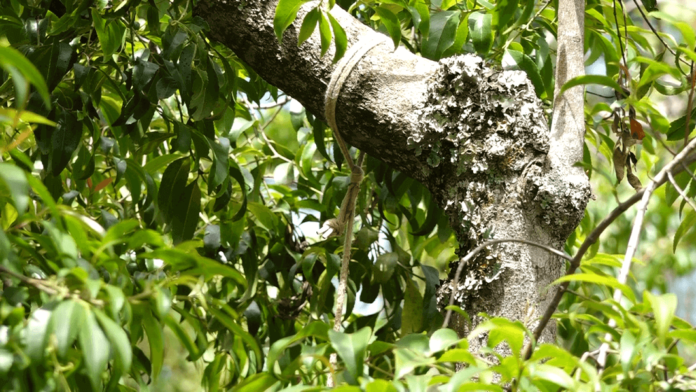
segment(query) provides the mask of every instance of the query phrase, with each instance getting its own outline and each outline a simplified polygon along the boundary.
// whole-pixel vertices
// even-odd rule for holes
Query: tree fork
[[[573,166],[577,157],[577,145],[582,158],[582,133],[549,132],[544,111],[524,73],[520,71],[499,71],[487,66],[480,58],[470,55],[444,59],[437,63],[415,55],[403,48],[394,49],[391,43],[377,45],[357,65],[346,80],[337,103],[336,122],[347,142],[423,183],[446,212],[459,241],[462,255],[490,238],[519,238],[559,249],[582,217],[590,193],[586,175]],[[245,2],[229,0],[202,0],[194,11],[211,25],[210,37],[229,47],[264,79],[299,101],[318,118],[324,119],[324,97],[333,69],[333,47],[321,58],[320,40],[316,32],[298,48],[297,35],[304,15],[315,6],[317,2],[303,4],[294,23],[286,30],[281,45],[274,34],[273,23],[276,0],[260,0]],[[544,250],[517,243],[508,243],[480,254],[464,266],[462,282],[452,282],[454,270],[438,292],[441,308],[446,305],[454,289],[457,301],[470,314],[485,313],[524,321],[531,328],[551,298],[545,287],[564,272],[562,260]],[[330,11],[346,31],[349,47],[369,35],[378,34],[338,7]],[[455,317],[452,324],[461,336],[468,332],[468,327]],[[541,339],[549,341],[555,329],[552,325]],[[565,170],[574,174],[569,181],[562,174]],[[474,324],[480,321],[475,315]]]

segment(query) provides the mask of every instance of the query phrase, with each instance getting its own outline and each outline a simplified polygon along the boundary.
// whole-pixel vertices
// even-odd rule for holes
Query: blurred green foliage
[[[641,259],[627,288],[615,280],[633,216],[622,215],[586,257],[557,313],[558,343],[536,345],[530,360],[519,355],[530,323],[490,317],[464,339],[443,325],[435,294],[437,285],[446,277],[457,246],[448,223],[425,188],[371,156],[366,162],[367,175],[358,199],[358,226],[353,252],[344,332],[332,332],[335,285],[342,250],[337,238],[321,239],[299,227],[307,223],[317,226],[336,215],[350,177],[327,126],[308,113],[285,110],[286,96],[243,65],[228,49],[206,38],[210,26],[192,14],[195,4],[189,0],[169,1],[7,0],[0,7],[0,125],[2,129],[0,175],[0,273],[0,389],[16,391],[321,390],[333,371],[342,390],[388,391],[463,390],[694,390],[696,370],[692,364],[696,329],[674,315],[678,300],[668,292],[666,276],[693,271],[694,233],[687,218],[695,214],[670,184],[656,193],[648,214]],[[627,146],[638,158],[633,169],[644,183],[682,144],[687,108],[665,116],[663,103],[683,100],[689,92],[695,33],[691,25],[654,10],[655,2],[641,1],[652,21],[659,19],[667,51],[633,10],[626,19],[614,17],[614,1],[590,0],[586,8],[587,65],[601,63],[605,79],[578,79],[579,84],[623,85],[627,93],[601,90],[605,98],[588,100],[585,167],[597,198],[565,248],[570,254],[606,213],[633,191],[611,174],[615,145],[633,127],[629,120],[640,121],[647,135],[639,146]],[[557,32],[555,3],[530,0],[337,2],[367,25],[390,34],[394,43],[431,59],[473,52],[504,68],[521,70],[529,76],[539,97],[549,104],[554,90],[554,38]],[[339,58],[346,45],[345,35],[330,14],[331,1],[315,10],[304,31],[322,35],[324,51],[333,43]],[[275,25],[278,36],[293,21],[301,1],[280,0]],[[598,369],[591,355],[609,332],[614,337],[607,369]],[[696,194],[696,178],[677,176],[690,199]],[[356,303],[384,303],[374,314],[357,314]],[[488,335],[483,349],[469,349],[469,339]],[[619,63],[624,56],[630,75],[619,81]],[[614,287],[626,290],[621,304],[610,299]],[[331,353],[339,354],[339,368],[328,366]],[[621,125],[613,129],[610,113],[617,113]],[[492,350],[503,343],[509,355]]]

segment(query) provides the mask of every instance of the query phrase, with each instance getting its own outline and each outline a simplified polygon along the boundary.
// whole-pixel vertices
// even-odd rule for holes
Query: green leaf
[[[346,51],[347,47],[347,37],[345,31],[335,18],[329,12],[328,15],[335,39],[336,52],[333,61],[335,63],[342,58]]]
[[[256,340],[229,316],[216,308],[210,307],[209,312],[227,328],[242,339],[247,346],[249,348],[253,351],[255,355],[257,368],[260,369],[263,362],[263,356]]]
[[[275,371],[274,366],[285,350],[292,345],[308,337],[313,337],[319,339],[328,340],[329,325],[320,321],[312,321],[294,335],[291,335],[278,340],[272,344],[269,350],[267,358],[267,365],[271,372]]]
[[[157,174],[162,167],[166,166],[175,161],[182,158],[181,154],[173,153],[152,158],[154,159],[149,159],[143,167],[143,169],[151,175]]]
[[[422,331],[423,319],[423,298],[416,284],[410,279],[406,279],[406,286],[404,296],[404,303],[402,312],[401,333],[402,337],[412,333],[416,333]]]
[[[434,60],[439,60],[443,53],[454,44],[456,37],[459,24],[460,11],[443,11],[434,14],[430,22],[430,31],[428,37],[422,44],[422,53],[424,57]]]
[[[648,85],[659,78],[664,75],[670,75],[677,80],[681,80],[681,76],[678,69],[669,66],[661,62],[655,61],[648,59],[643,59],[642,62],[648,64],[648,67],[643,71],[642,75],[638,84],[639,89],[643,87]]]
[[[157,380],[162,368],[164,355],[164,339],[161,325],[153,316],[151,312],[148,310],[143,313],[142,326],[147,335],[150,351],[151,372],[150,375],[153,380]]]
[[[132,351],[130,341],[123,328],[117,324],[98,309],[94,309],[94,312],[109,341],[114,349],[115,358],[117,366],[120,366],[120,370],[125,373],[129,372],[130,370],[132,359]]]
[[[311,35],[315,29],[318,22],[320,18],[320,12],[318,8],[314,8],[306,15],[301,26],[300,31],[298,37],[298,47],[302,45]]]
[[[538,69],[534,61],[530,57],[523,53],[516,50],[508,49],[505,54],[510,57],[517,67],[525,72],[534,85],[535,91],[537,96],[540,97],[546,92],[545,87]]]
[[[208,194],[210,195],[220,185],[224,182],[228,175],[229,169],[229,143],[228,139],[220,138],[220,143],[214,141],[209,138],[206,138],[213,152],[213,164],[210,170],[210,174],[208,177]]]
[[[247,191],[244,177],[240,169],[235,165],[230,167],[230,175],[239,183],[241,190],[243,198],[242,204],[239,210],[235,214],[232,218],[232,221],[237,221],[243,218],[247,210]]]
[[[685,135],[686,127],[686,121],[687,115],[684,115],[671,123],[667,136],[667,140],[672,141],[683,140]],[[690,118],[689,131],[690,134],[696,125],[696,107],[692,111]]]
[[[279,42],[282,43],[282,37],[284,32],[296,18],[299,7],[307,1],[305,0],[280,0],[277,5],[273,23],[274,31]]]
[[[80,304],[72,300],[67,300],[60,303],[53,312],[51,318],[51,333],[56,336],[57,351],[60,358],[64,358],[68,350],[76,340],[80,331],[83,327],[85,319],[85,308]]]
[[[236,385],[232,390],[234,392],[262,392],[267,390],[272,387],[277,383],[280,383],[277,379],[270,374],[265,372],[263,373],[259,373],[245,379],[241,383]]]
[[[378,379],[369,383],[365,388],[365,392],[398,392],[395,386],[390,382],[386,380]]]
[[[664,347],[666,338],[673,320],[677,306],[677,299],[676,295],[671,293],[660,295],[655,295],[646,290],[643,294],[645,299],[650,303],[653,311],[657,333],[660,342]]]
[[[175,320],[170,316],[166,316],[164,319],[165,323],[176,336],[181,344],[189,353],[188,360],[193,361],[197,360],[202,354],[192,339],[182,326],[181,323]]]
[[[126,28],[123,25],[120,20],[116,19],[107,20],[103,19],[97,9],[92,9],[92,18],[97,35],[105,60],[111,57],[120,47],[125,37]]]
[[[439,220],[442,215],[442,211],[440,207],[435,203],[430,203],[430,207],[429,205],[427,215],[425,222],[418,229],[414,228],[412,229],[417,230],[411,235],[416,236],[427,236],[433,231]]]
[[[442,351],[446,349],[459,342],[459,338],[456,332],[452,329],[444,328],[445,329],[440,329],[434,332],[430,339],[429,343],[429,347],[430,353],[434,353]]]
[[[457,29],[455,39],[453,44],[447,49],[442,53],[442,57],[448,57],[457,54],[461,53],[464,46],[467,40],[469,31],[468,20],[469,14],[465,14],[463,20],[459,21],[459,26]]]
[[[420,366],[426,366],[435,362],[435,358],[427,356],[429,349],[429,340],[427,336],[422,334],[411,334],[400,339],[396,344],[397,349],[394,350],[395,360],[395,378],[398,379],[405,375],[414,373],[414,369]]]
[[[570,80],[563,85],[561,89],[560,94],[571,88],[576,86],[590,84],[594,84],[606,86],[611,88],[617,91],[623,91],[620,85],[610,77],[602,75],[581,75]]]
[[[265,205],[254,202],[248,202],[247,207],[254,215],[259,224],[270,232],[275,232],[279,224],[278,219],[272,211],[267,207]]]
[[[401,27],[400,22],[396,15],[386,8],[380,6],[374,9],[376,13],[380,18],[380,20],[384,25],[393,41],[395,49],[398,48],[401,37]]]
[[[647,11],[649,12],[657,10],[656,4],[657,6],[657,0],[641,0],[641,2]]]
[[[158,206],[166,223],[173,219],[173,214],[176,209],[176,203],[180,197],[188,179],[189,169],[189,160],[186,158],[182,158],[171,163],[163,173],[158,194]]]
[[[0,108],[0,121],[12,122],[16,118],[24,122],[40,124],[48,125],[54,127],[58,125],[54,122],[49,120],[45,117],[32,112],[26,111],[18,111],[14,109],[10,108]]]
[[[24,339],[26,343],[26,353],[33,363],[41,363],[44,357],[44,353],[47,347],[48,338],[49,324],[52,312],[43,308],[38,308],[32,312],[27,321]]]
[[[11,67],[19,71],[27,81],[34,85],[42,98],[48,109],[51,105],[48,88],[44,79],[36,67],[19,52],[15,49],[11,47],[4,47],[0,46],[0,66],[9,73]]]
[[[416,0],[413,6],[420,18],[420,22],[419,22],[417,27],[423,37],[424,40],[428,40],[430,31],[430,13],[428,3],[420,0]]]
[[[554,285],[567,281],[574,281],[598,284],[620,289],[625,297],[634,303],[638,303],[636,301],[635,295],[631,289],[627,285],[619,283],[617,279],[613,277],[597,275],[590,273],[580,273],[563,276],[552,283]]]
[[[503,31],[504,28],[510,20],[515,14],[515,12],[518,6],[518,0],[501,0],[497,2],[495,7],[493,11],[492,22],[493,27],[498,31]],[[533,0],[527,0],[530,1],[533,3]]]
[[[315,120],[312,130],[313,132],[313,138],[319,152],[327,161],[332,162],[326,149],[325,140],[325,133],[326,127],[325,123],[319,120]]]
[[[398,259],[399,255],[395,252],[391,252],[382,254],[378,257],[375,263],[372,267],[372,272],[375,283],[386,283],[392,276],[397,266]]]
[[[27,178],[30,186],[37,194],[45,205],[49,208],[52,215],[57,217],[60,216],[60,212],[55,202],[55,201],[46,187],[40,180],[30,174]],[[59,218],[56,223],[62,229],[62,222]]]
[[[201,207],[201,193],[196,180],[182,190],[181,195],[176,204],[176,207],[172,213],[172,237],[175,244],[192,239],[199,220],[199,215]]]
[[[472,355],[470,351],[466,349],[460,349],[458,348],[449,350],[444,353],[439,357],[438,362],[461,362],[470,364],[475,365],[477,362],[476,358]]]
[[[219,97],[219,89],[220,87],[217,74],[215,70],[215,66],[213,63],[211,58],[208,58],[206,70],[207,81],[205,84],[205,89],[202,102],[200,102],[196,105],[191,104],[197,108],[191,117],[195,121],[200,121],[208,117],[214,109]]]
[[[485,332],[489,333],[487,345],[491,348],[498,346],[503,341],[507,342],[515,356],[519,356],[522,347],[525,331],[524,327],[519,321],[515,322],[501,318],[492,318],[478,325],[466,338],[470,340]]]
[[[359,378],[362,377],[365,358],[366,349],[372,335],[371,327],[365,327],[352,334],[338,332],[331,330],[327,331],[332,346],[343,361],[348,372],[352,378],[352,384],[356,384]]]
[[[28,59],[31,60],[43,77],[48,88],[48,93],[51,93],[70,69],[71,65],[71,60],[74,52],[72,47],[68,43],[55,40],[50,44],[44,45],[27,55]]]
[[[469,27],[470,35],[472,39],[473,45],[478,54],[483,55],[487,54],[492,47],[494,39],[492,25],[492,14],[476,12],[470,15],[469,20]]]
[[[94,313],[88,309],[85,309],[85,321],[82,325],[79,332],[78,339],[84,358],[83,363],[85,367],[93,389],[100,390],[102,374],[106,369],[109,357],[110,347],[108,340],[97,323]]]
[[[692,343],[696,344],[696,329],[680,329],[669,332],[667,336],[671,338],[684,340]]]
[[[673,251],[677,252],[676,251],[677,246],[686,233],[688,233],[692,228],[696,226],[696,211],[692,210],[689,210],[684,217],[677,230],[674,236],[673,245]]]
[[[16,209],[20,215],[26,211],[29,201],[29,186],[27,180],[27,175],[23,170],[16,166],[8,163],[0,163],[0,184],[5,187],[6,187],[12,197],[13,203]]]
[[[330,25],[326,17],[323,12],[320,14],[319,24],[321,43],[321,57],[323,57],[328,50],[331,42],[331,37],[332,37]]]
[[[563,370],[553,366],[542,364],[538,364],[533,368],[532,377],[536,379],[540,379],[557,385],[566,390],[577,390],[578,388],[577,383]]]
[[[138,58],[133,69],[133,86],[142,91],[145,87],[152,79],[160,67],[156,64],[148,61],[144,61],[142,58]]]
[[[623,371],[626,373],[631,369],[631,363],[635,352],[636,338],[629,330],[625,330],[621,336],[620,345],[620,360]]]
[[[290,185],[294,180],[294,168],[293,163],[285,162],[278,165],[274,170],[273,178],[275,184],[284,185]]]
[[[82,124],[77,121],[77,117],[71,112],[61,110],[61,115],[58,121],[58,125],[51,135],[51,159],[50,163],[51,171],[54,176],[58,176],[69,163],[81,140],[82,132]]]

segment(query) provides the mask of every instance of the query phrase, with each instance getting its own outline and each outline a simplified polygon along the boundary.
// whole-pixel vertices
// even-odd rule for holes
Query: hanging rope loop
[[[383,42],[387,42],[387,37],[380,34],[371,34],[366,38],[362,39],[354,45],[350,49],[340,61],[332,73],[325,97],[325,117],[331,129],[348,166],[351,170],[350,183],[340,209],[339,217],[326,222],[324,227],[328,227],[322,235],[331,228],[332,232],[328,236],[339,236],[344,233],[343,255],[336,300],[334,324],[334,331],[340,331],[342,325],[343,309],[346,298],[347,284],[353,233],[353,226],[355,218],[355,208],[361,182],[365,176],[362,166],[365,155],[361,150],[356,164],[353,160],[349,150],[338,129],[335,118],[337,101],[342,87],[353,69],[362,58],[373,48]],[[337,357],[335,353],[331,355],[330,362],[333,367],[337,367]],[[327,386],[332,387],[335,381],[330,373],[328,377]]]

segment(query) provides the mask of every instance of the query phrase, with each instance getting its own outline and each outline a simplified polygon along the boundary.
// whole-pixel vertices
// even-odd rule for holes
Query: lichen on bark
[[[426,103],[419,111],[419,129],[410,135],[408,142],[417,155],[426,156],[428,165],[439,175],[444,186],[438,197],[456,232],[462,254],[490,238],[496,238],[495,222],[506,207],[519,206],[531,197],[528,192],[527,174],[535,171],[526,170],[535,163],[541,164],[549,146],[549,135],[546,117],[543,107],[526,75],[520,71],[503,71],[485,64],[481,58],[471,55],[464,55],[441,60],[438,69],[429,81]],[[489,250],[480,254],[466,266],[462,281],[458,282],[457,295],[460,300],[476,294],[483,285],[497,279],[505,268],[495,251]],[[453,289],[451,281],[440,289],[445,291]]]

